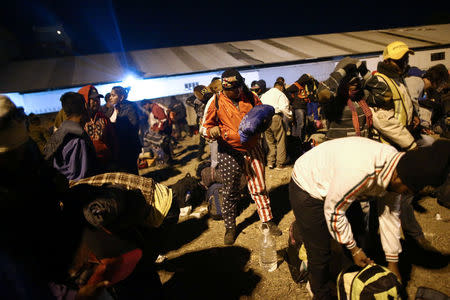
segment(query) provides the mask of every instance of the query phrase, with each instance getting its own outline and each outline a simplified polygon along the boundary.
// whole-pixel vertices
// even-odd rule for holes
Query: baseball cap
[[[410,49],[409,48],[404,42],[399,41],[395,41],[386,46],[383,52],[383,60],[391,59],[395,60],[399,60],[400,59],[407,53],[414,55],[414,51]]]
[[[251,90],[255,90],[260,89],[260,87],[258,83],[256,83],[251,86]]]
[[[103,95],[98,93],[98,90],[94,87],[92,87],[89,92],[89,99],[101,98],[105,98],[104,97]]]

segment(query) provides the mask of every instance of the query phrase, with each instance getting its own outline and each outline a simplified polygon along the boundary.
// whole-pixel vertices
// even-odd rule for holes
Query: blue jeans
[[[304,133],[303,135],[305,121],[305,117],[306,113],[305,109],[295,109],[294,112],[295,123],[292,129],[292,136],[299,137],[302,142],[303,140]]]

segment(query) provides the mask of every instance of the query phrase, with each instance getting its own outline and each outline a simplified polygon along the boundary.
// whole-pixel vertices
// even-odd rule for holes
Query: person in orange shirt
[[[282,233],[273,220],[269,197],[265,186],[264,155],[259,142],[260,134],[255,134],[246,144],[241,144],[238,131],[241,120],[254,106],[262,104],[257,95],[251,92],[245,84],[244,79],[236,69],[230,69],[222,73],[221,79],[223,91],[218,94],[206,111],[203,125],[205,129],[204,136],[208,139],[214,139],[218,141],[218,171],[222,175],[224,199],[222,210],[226,230],[223,242],[227,245],[232,245],[237,237],[236,226],[236,217],[237,213],[236,206],[240,198],[239,186],[242,174],[246,176],[251,197],[255,201],[261,221],[269,226],[271,234],[279,237]]]

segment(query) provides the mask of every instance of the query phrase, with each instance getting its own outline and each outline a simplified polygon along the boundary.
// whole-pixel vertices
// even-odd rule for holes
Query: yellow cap
[[[409,48],[404,42],[399,41],[395,41],[386,46],[386,47],[383,52],[383,60],[389,59],[398,60],[400,59],[407,53],[414,55],[414,51],[410,49]]]

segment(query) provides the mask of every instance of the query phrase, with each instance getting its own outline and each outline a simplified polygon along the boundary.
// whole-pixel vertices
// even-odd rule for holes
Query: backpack
[[[206,195],[206,197],[208,205],[208,212],[212,219],[217,220],[222,220],[223,218],[222,214],[223,198],[222,189],[223,185],[220,183],[213,183],[208,189]]]
[[[340,272],[337,281],[337,292],[339,300],[358,300],[369,299],[388,300],[401,299],[401,293],[402,287],[394,273],[380,265],[375,264],[373,265],[368,265],[362,269],[355,265],[345,270]]]
[[[197,178],[191,176],[189,172],[185,176],[169,187],[173,190],[173,201],[177,201],[179,208],[190,206],[195,206],[199,204],[198,202],[201,197],[200,195],[201,191],[201,187]]]

